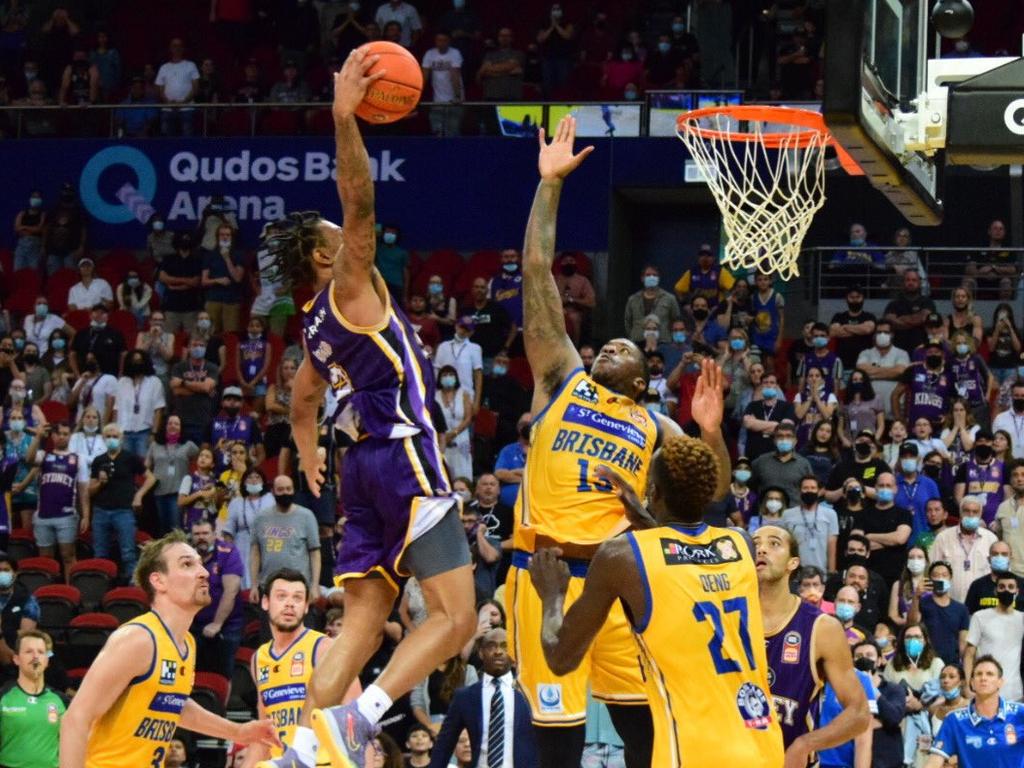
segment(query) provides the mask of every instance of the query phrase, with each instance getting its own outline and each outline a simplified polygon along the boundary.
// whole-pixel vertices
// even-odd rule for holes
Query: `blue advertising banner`
[[[313,209],[340,223],[341,211],[334,184],[334,142],[328,137],[154,140],[130,142],[87,140],[43,141],[8,141],[0,144],[0,155],[7,180],[0,203],[1,245],[13,246],[12,223],[17,212],[27,206],[31,190],[41,189],[47,209],[54,203],[63,182],[75,184],[89,216],[89,247],[143,247],[147,231],[145,223],[155,210],[165,216],[172,230],[194,228],[211,196],[222,193],[238,218],[244,244],[253,246],[263,224],[295,210]],[[520,247],[537,178],[537,144],[530,140],[491,138],[436,139],[423,137],[367,138],[366,142],[375,182],[378,221],[399,225],[405,247],[417,249],[474,249]],[[563,195],[559,223],[559,246],[601,251],[607,248],[610,191],[618,184],[633,186],[673,186],[682,185],[685,150],[676,139],[595,139],[596,150],[570,180]]]

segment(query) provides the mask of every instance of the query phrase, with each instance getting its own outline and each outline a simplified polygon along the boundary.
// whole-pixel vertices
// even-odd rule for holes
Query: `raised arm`
[[[325,482],[324,472],[325,466],[317,451],[318,445],[317,415],[320,404],[323,400],[326,384],[314,370],[307,356],[300,365],[294,379],[291,410],[291,421],[294,440],[299,453],[300,467],[314,496],[319,498],[321,485]]]
[[[355,112],[371,83],[383,76],[383,71],[367,76],[367,72],[378,60],[380,56],[370,56],[357,48],[350,54],[340,72],[334,74],[334,91],[333,114],[335,125],[337,168],[337,188],[343,210],[343,245],[334,261],[333,271],[336,284],[335,290],[349,298],[361,295],[370,283],[374,265],[376,240],[375,223],[375,199],[369,158],[356,121]]]
[[[551,143],[547,142],[543,129],[539,133],[540,150],[538,164],[541,180],[536,192],[527,227],[523,252],[524,270],[524,347],[536,381],[532,409],[536,414],[546,406],[554,392],[572,370],[583,364],[566,331],[561,296],[552,273],[556,236],[557,210],[564,178],[576,169],[593,148],[589,146],[574,156],[575,118],[565,117],[560,122]]]

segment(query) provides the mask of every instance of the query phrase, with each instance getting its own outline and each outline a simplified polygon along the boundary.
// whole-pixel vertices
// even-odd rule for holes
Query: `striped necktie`
[[[498,678],[493,678],[494,690],[491,700],[489,721],[488,740],[487,768],[502,768],[504,759],[504,704],[501,683]]]

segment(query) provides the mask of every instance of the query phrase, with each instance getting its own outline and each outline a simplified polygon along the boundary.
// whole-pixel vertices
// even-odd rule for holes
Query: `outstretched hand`
[[[713,359],[703,358],[700,372],[691,404],[691,410],[694,420],[699,426],[703,433],[719,433],[724,416],[724,376],[721,368]]]
[[[365,50],[355,49],[349,55],[340,71],[334,74],[334,97],[332,111],[335,121],[350,118],[363,99],[369,86],[386,75],[386,70],[380,70],[368,76],[367,71],[380,59],[380,55],[368,55]]]
[[[587,146],[578,153],[573,155],[573,149],[575,138],[576,122],[574,117],[566,116],[561,119],[549,144],[546,139],[545,131],[541,128],[538,135],[540,148],[538,166],[541,178],[545,180],[563,179],[578,167],[582,162],[593,150],[594,146]]]

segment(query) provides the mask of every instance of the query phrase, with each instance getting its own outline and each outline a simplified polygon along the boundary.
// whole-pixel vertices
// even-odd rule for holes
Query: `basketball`
[[[380,124],[395,122],[410,113],[418,103],[423,89],[423,78],[420,64],[408,50],[394,42],[376,41],[364,45],[359,49],[370,55],[377,55],[381,57],[367,72],[367,76],[383,70],[386,76],[370,85],[362,102],[355,113],[366,122]]]

